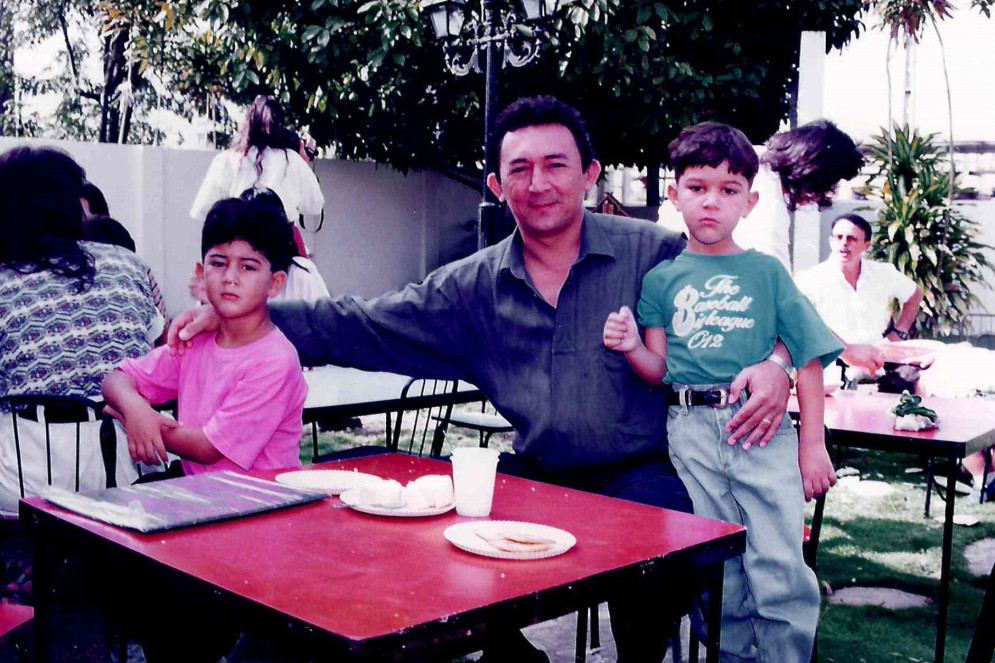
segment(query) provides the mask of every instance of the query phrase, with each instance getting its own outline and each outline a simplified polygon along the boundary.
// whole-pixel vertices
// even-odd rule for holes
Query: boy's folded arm
[[[202,429],[183,426],[162,430],[162,438],[167,450],[185,459],[204,464],[212,464],[221,460],[224,456],[209,440]]]
[[[133,377],[121,370],[117,369],[107,375],[102,382],[102,393],[107,404],[127,418],[129,413],[145,408],[151,409],[148,400],[143,397],[138,390],[137,383]]]

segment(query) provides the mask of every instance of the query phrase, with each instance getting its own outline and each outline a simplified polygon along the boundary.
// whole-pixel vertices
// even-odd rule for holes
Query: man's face
[[[707,254],[724,254],[735,248],[731,236],[739,221],[750,213],[757,202],[758,194],[750,191],[750,183],[743,175],[730,172],[727,162],[716,166],[690,166],[683,172],[677,184],[668,187],[668,197],[683,217],[688,230],[688,246],[693,252]]]
[[[488,185],[498,198],[507,202],[523,235],[540,237],[553,236],[582,221],[584,193],[594,184],[600,172],[600,165],[593,160],[585,171],[582,166],[580,153],[572,134],[564,125],[552,124],[526,127],[506,134],[502,142],[500,152],[500,182],[493,173],[488,176]]]
[[[840,220],[833,227],[830,238],[830,245],[832,257],[839,262],[841,266],[854,265],[859,262],[863,253],[869,248],[870,242],[865,236],[863,230],[848,220]]]

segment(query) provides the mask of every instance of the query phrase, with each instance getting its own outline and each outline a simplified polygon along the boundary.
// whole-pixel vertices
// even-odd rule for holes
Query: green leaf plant
[[[964,214],[960,205],[951,203],[947,193],[951,186],[956,187],[956,173],[951,173],[933,134],[923,136],[913,127],[895,125],[892,130],[882,129],[869,146],[872,168],[876,169],[868,180],[868,196],[880,201],[877,227],[872,242],[871,257],[891,263],[917,283],[924,293],[923,311],[918,320],[921,336],[932,337],[954,333],[961,328],[972,305],[978,301],[975,288],[990,286],[987,282],[992,266],[985,252],[992,248],[977,241],[978,224]]]

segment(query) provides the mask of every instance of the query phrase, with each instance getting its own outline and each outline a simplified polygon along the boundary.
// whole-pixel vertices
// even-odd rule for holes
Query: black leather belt
[[[674,405],[688,407],[700,406],[723,407],[729,405],[729,389],[720,387],[704,390],[694,390],[683,387],[676,390],[667,391],[665,395],[665,401],[668,406]]]

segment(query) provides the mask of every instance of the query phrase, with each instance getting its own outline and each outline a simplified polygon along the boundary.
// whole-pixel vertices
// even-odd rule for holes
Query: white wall
[[[315,168],[326,202],[324,228],[316,234],[304,232],[321,273],[332,293],[372,296],[421,280],[433,268],[471,252],[475,247],[474,221],[479,193],[434,172],[412,172],[406,175],[376,164],[319,159]],[[87,177],[105,193],[112,216],[126,226],[136,241],[138,253],[154,270],[172,314],[188,306],[186,291],[188,276],[199,255],[200,227],[187,213],[215,152],[139,146],[0,138],[0,152],[18,144],[51,145],[67,150],[87,171]],[[317,218],[308,220],[308,228],[314,228]]]

